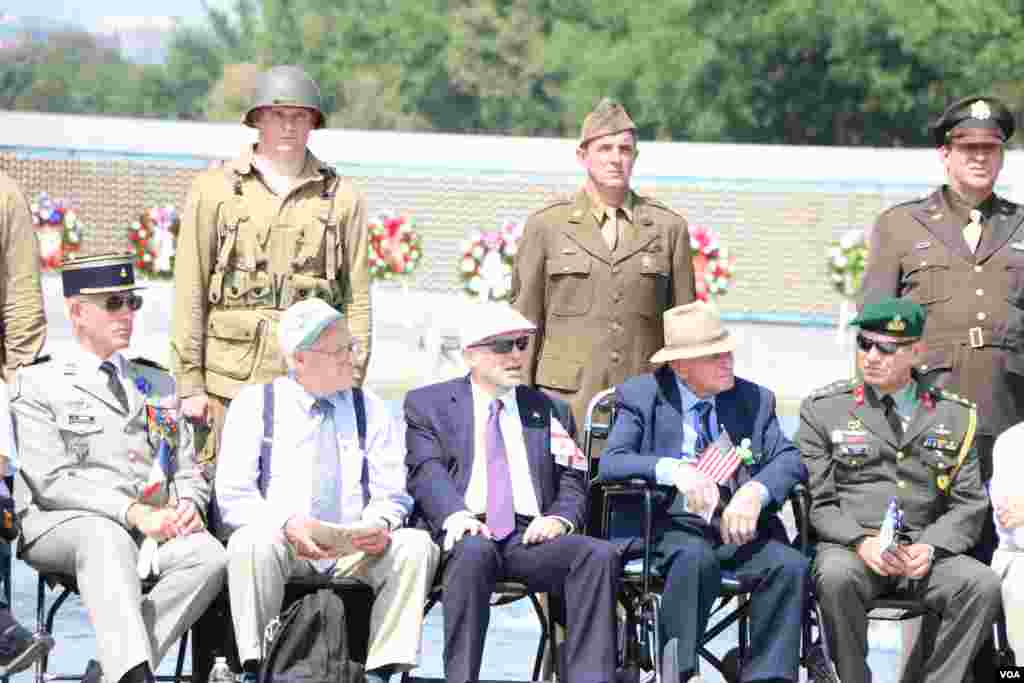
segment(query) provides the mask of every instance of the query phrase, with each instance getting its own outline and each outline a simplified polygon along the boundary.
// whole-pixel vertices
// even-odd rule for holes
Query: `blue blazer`
[[[681,397],[674,373],[667,364],[655,372],[631,378],[616,389],[617,415],[606,447],[600,459],[600,478],[607,481],[642,479],[656,485],[655,463],[662,457],[678,457],[683,439],[684,418]],[[762,511],[759,527],[768,526],[776,533],[780,525],[776,514],[797,482],[807,482],[807,470],[795,445],[784,436],[778,423],[774,393],[764,387],[737,377],[733,388],[716,396],[717,419],[737,446],[747,437],[757,461],[749,467],[741,465],[728,487],[733,492],[752,478],[767,487],[771,500]],[[674,488],[660,487],[660,502],[663,506],[674,498]]]
[[[435,536],[439,536],[444,522],[450,514],[467,509],[464,496],[469,484],[474,456],[474,409],[469,376],[426,386],[408,393],[405,401],[408,489],[415,501],[414,513]],[[575,439],[576,427],[567,404],[530,387],[520,386],[515,391],[530,470],[541,513],[563,517],[573,523],[577,529],[583,527],[586,498],[584,472],[555,464],[551,451],[550,423],[553,414]]]

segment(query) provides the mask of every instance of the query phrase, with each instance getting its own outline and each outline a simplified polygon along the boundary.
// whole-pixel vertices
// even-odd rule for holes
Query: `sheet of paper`
[[[340,557],[359,552],[352,543],[352,539],[364,535],[377,528],[374,524],[359,522],[344,525],[340,525],[324,522],[317,522],[313,527],[311,532],[313,540],[320,546],[331,551],[336,557]]]

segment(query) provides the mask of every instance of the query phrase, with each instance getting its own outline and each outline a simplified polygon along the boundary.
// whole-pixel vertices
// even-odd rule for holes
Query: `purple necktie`
[[[503,403],[496,399],[491,404],[486,430],[486,444],[488,481],[487,504],[487,524],[495,540],[503,540],[515,529],[515,519],[512,482],[506,450],[499,423],[499,418]]]

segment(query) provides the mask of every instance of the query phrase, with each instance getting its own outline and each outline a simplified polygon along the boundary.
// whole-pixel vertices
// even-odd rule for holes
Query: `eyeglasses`
[[[529,344],[530,337],[525,335],[514,339],[501,339],[491,342],[474,345],[470,348],[486,348],[497,354],[507,354],[512,352],[514,348],[524,352]]]
[[[914,344],[916,340],[900,342],[886,342],[870,339],[861,334],[858,334],[856,340],[859,349],[865,353],[870,352],[872,348],[877,348],[880,354],[885,355],[893,355],[901,348]]]
[[[359,346],[358,340],[353,339],[346,344],[332,349],[319,349],[309,348],[300,350],[327,355],[334,355],[353,354],[357,353]]]
[[[94,300],[93,303],[100,305],[109,313],[115,313],[120,311],[126,304],[131,311],[138,311],[143,304],[143,296],[132,294],[111,294],[102,300],[102,304]]]

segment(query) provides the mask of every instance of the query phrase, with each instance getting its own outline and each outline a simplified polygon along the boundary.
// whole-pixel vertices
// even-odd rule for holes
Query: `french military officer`
[[[587,176],[584,186],[571,198],[554,202],[529,217],[513,267],[512,301],[515,308],[538,327],[527,356],[527,382],[570,403],[576,421],[582,423],[588,402],[596,393],[649,369],[648,360],[660,348],[663,340],[662,314],[668,309],[695,300],[693,268],[686,220],[659,201],[639,195],[629,185],[638,152],[636,126],[621,104],[605,99],[585,118],[576,155]]]
[[[184,416],[209,422],[212,432],[200,456],[205,465],[213,463],[227,405],[245,384],[269,382],[287,371],[278,347],[276,330],[281,313],[296,301],[315,296],[344,311],[360,350],[354,364],[356,385],[361,385],[370,355],[370,301],[364,200],[360,192],[306,148],[311,131],[325,126],[318,85],[297,66],[276,66],[261,75],[252,105],[243,116],[243,124],[258,129],[258,142],[222,168],[211,170],[197,177],[187,198],[177,249],[172,344],[173,369]]]
[[[34,363],[43,348],[46,334],[46,323],[40,282],[38,245],[35,237],[28,205],[14,181],[0,172],[0,377],[10,381],[16,368]]]
[[[924,338],[928,349],[915,368],[929,383],[964,396],[977,405],[979,420],[976,440],[984,481],[991,477],[991,451],[996,435],[1024,419],[1024,227],[1024,208],[992,192],[1004,163],[1004,146],[1014,133],[1014,116],[998,98],[974,96],[951,104],[932,126],[933,139],[948,182],[926,198],[892,207],[880,216],[870,236],[870,252],[864,279],[863,299],[867,304],[889,296],[905,297],[927,308],[929,323]]]
[[[824,624],[840,679],[845,683],[866,683],[872,679],[867,664],[867,603],[882,594],[897,593],[920,601],[938,618],[937,634],[928,658],[905,669],[903,681],[933,683],[965,680],[972,659],[989,633],[1000,606],[1000,579],[988,566],[964,554],[974,543],[988,511],[987,495],[982,483],[975,439],[978,423],[976,408],[966,400],[933,387],[912,371],[924,350],[925,309],[912,301],[890,297],[866,304],[851,324],[859,327],[857,363],[864,380],[836,382],[804,399],[796,441],[809,471],[812,500],[810,522],[812,535],[817,544],[813,575]],[[880,531],[892,500],[901,511],[902,535],[891,545]]]
[[[179,420],[172,376],[146,361],[126,359],[121,352],[129,345],[136,311],[142,306],[130,255],[87,257],[67,263],[61,272],[66,308],[76,345],[65,357],[20,369],[11,390],[11,405],[19,450],[19,480],[15,493],[22,530],[19,554],[36,571],[74,576],[96,633],[100,668],[106,682],[149,683],[165,652],[198,618],[221,589],[225,576],[226,551],[203,527],[210,487],[198,470],[191,428],[186,420]],[[155,577],[155,586],[142,596],[140,577]]]

